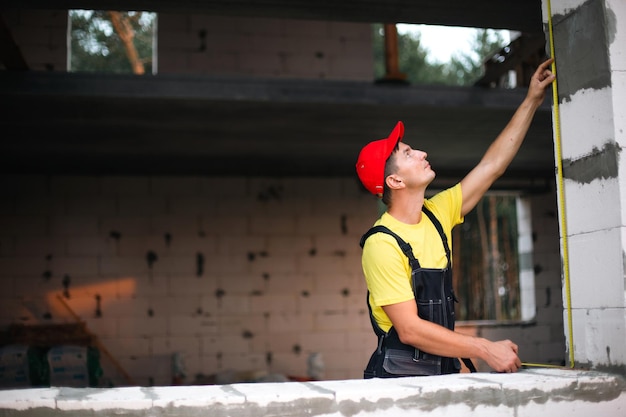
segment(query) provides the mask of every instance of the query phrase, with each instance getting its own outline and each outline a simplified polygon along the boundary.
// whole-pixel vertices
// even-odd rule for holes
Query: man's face
[[[398,145],[398,150],[394,155],[396,168],[396,174],[400,177],[407,187],[412,188],[425,188],[435,177],[435,173],[431,168],[429,163],[426,159],[427,153],[419,150],[415,150],[405,143],[401,142]]]

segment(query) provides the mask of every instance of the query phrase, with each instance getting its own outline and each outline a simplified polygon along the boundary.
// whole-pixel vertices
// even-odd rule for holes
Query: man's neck
[[[392,205],[388,208],[387,212],[398,221],[408,224],[417,224],[421,221],[422,215],[422,209],[424,202],[424,192],[416,193],[411,194],[405,193],[398,193],[393,196]]]

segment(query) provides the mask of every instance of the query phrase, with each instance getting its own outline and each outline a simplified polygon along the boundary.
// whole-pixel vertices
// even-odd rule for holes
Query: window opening
[[[151,12],[131,11],[70,10],[68,16],[68,72],[98,72],[144,74],[156,74],[156,34],[157,14]]]
[[[465,222],[453,230],[453,263],[455,287],[460,302],[457,306],[457,320],[463,321],[486,320],[504,321],[533,319],[535,310],[534,285],[534,274],[532,256],[532,238],[530,212],[530,202],[520,196],[507,194],[487,194],[465,218]]]
[[[501,65],[511,55],[519,54],[523,48],[512,48],[512,38],[519,38],[521,34],[512,31],[483,28],[457,27],[431,25],[399,24],[395,25],[396,31],[389,30],[388,25],[372,24],[372,39],[374,63],[374,79],[378,82],[402,82],[414,85],[434,85],[467,86],[477,85],[504,88],[514,88],[518,86],[517,72],[509,69],[513,64]],[[394,65],[398,67],[394,73],[388,73],[389,41],[394,43]],[[516,56],[514,60],[519,61],[526,60],[527,56]],[[390,31],[394,39],[388,39]]]

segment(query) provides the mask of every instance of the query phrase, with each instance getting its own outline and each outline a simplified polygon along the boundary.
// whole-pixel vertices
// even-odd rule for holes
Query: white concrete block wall
[[[104,346],[139,385],[167,385],[172,383],[172,360],[175,353],[183,358],[187,373],[186,384],[230,370],[307,376],[307,360],[310,353],[321,352],[325,365],[324,379],[359,379],[376,342],[367,314],[358,240],[378,216],[378,202],[362,192],[353,178],[309,179],[166,177],[66,177],[2,176],[0,186],[4,192],[0,214],[0,278],[3,290],[0,295],[0,325],[62,323],[74,320],[59,299],[67,288],[66,304],[87,323],[88,329],[99,337]],[[564,349],[557,231],[554,194],[548,193],[530,198],[533,223],[537,310],[535,321],[522,326],[467,327],[460,324],[462,331],[491,338],[510,338],[518,342],[525,361],[558,364],[564,361]],[[127,384],[103,354],[101,361],[113,386]],[[151,267],[146,256],[151,250],[157,256]],[[205,260],[200,271],[197,254],[201,253]]]
[[[626,89],[626,54],[623,44],[614,40],[609,46],[609,51],[611,63],[613,70],[611,75],[612,79],[612,102],[614,126],[614,136],[616,142],[622,150],[626,144],[626,129],[622,128],[626,125]],[[617,0],[608,0],[607,5],[608,8],[622,18],[616,21],[616,39],[623,39],[626,33],[626,4]],[[619,186],[619,192],[622,199],[626,196],[626,181],[620,181]],[[626,155],[622,151],[619,156],[619,165],[623,167],[625,162]],[[626,224],[626,210],[621,210],[620,224]],[[626,229],[621,227],[621,241],[626,243]],[[626,274],[624,277],[624,297],[623,304],[626,308]],[[625,206],[623,200],[620,205]]]
[[[626,406],[625,380],[620,376],[596,372],[560,369],[531,369],[512,374],[483,373],[479,377],[465,374],[380,380],[337,381],[244,383],[218,386],[96,388],[76,389],[62,387],[36,388],[0,391],[0,413],[7,417],[29,415],[64,416],[71,412],[76,415],[111,414],[130,416],[161,415],[193,416],[204,415],[267,415],[278,416],[311,415],[323,417],[342,417],[347,415],[400,417],[407,416],[464,416],[497,417],[514,415],[518,417],[562,416],[581,417],[592,415],[607,417],[621,417]]]
[[[607,2],[558,0],[552,2],[554,41],[556,50],[559,102],[561,156],[564,178],[561,185],[566,198],[562,213],[566,220],[566,229],[561,228],[562,248],[567,248],[568,282],[563,291],[564,321],[568,321],[571,315],[572,333],[567,332],[568,346],[573,345],[573,359],[576,364],[595,368],[625,370],[626,352],[623,347],[626,339],[626,306],[624,268],[624,176],[622,166],[624,108],[619,106],[623,100],[623,86],[621,80],[624,68],[624,58],[618,40],[623,32],[626,10],[622,2]],[[544,1],[544,23],[547,19],[546,1]],[[591,21],[595,24],[593,31],[587,30]],[[569,70],[574,65],[577,70]]]
[[[366,23],[333,22],[286,19],[233,17],[196,14],[192,15],[162,14],[158,18],[158,40],[159,73],[223,75],[235,75],[261,77],[304,78],[339,80],[363,80],[368,81],[373,79],[373,54],[371,44],[371,25]]]
[[[361,275],[359,237],[376,216],[376,202],[363,195],[352,178],[316,180],[295,178],[282,181],[267,179],[148,178],[46,177],[5,177],[1,180],[4,193],[1,217],[0,278],[3,282],[1,322],[3,327],[13,323],[38,324],[69,322],[73,320],[58,298],[67,290],[66,304],[98,335],[106,348],[140,384],[171,384],[171,355],[180,352],[189,368],[187,383],[192,383],[196,374],[210,375],[227,369],[256,370],[306,377],[308,355],[319,351],[327,361],[326,379],[360,378],[363,365],[375,344],[364,301],[366,289]],[[279,190],[273,200],[266,200],[264,196],[270,188]],[[151,265],[146,255],[152,250],[156,258]],[[201,270],[198,264],[198,252],[205,258]]]

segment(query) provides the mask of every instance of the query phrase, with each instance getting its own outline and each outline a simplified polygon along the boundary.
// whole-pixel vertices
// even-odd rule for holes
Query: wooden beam
[[[346,0],[340,1],[330,0],[127,0],[3,0],[3,8],[8,9],[54,9],[121,10],[139,10],[163,13],[205,13],[214,15],[260,17],[376,23],[402,23],[442,25],[514,30],[524,32],[543,32],[543,26],[541,10],[541,0],[518,0],[514,1],[492,0],[446,0]]]
[[[406,74],[400,72],[399,65],[398,38],[397,40],[397,28],[395,24],[384,24],[385,57],[385,63],[386,73],[383,80],[390,81],[406,81]]]

